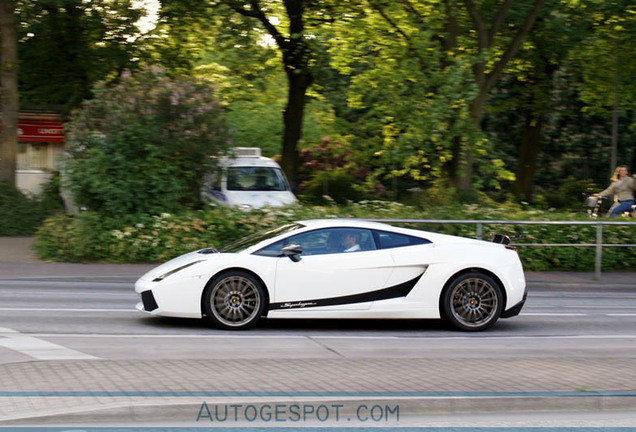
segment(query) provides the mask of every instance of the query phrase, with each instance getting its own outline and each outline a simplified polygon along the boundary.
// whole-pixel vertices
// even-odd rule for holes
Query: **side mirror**
[[[299,262],[301,259],[300,255],[304,252],[301,246],[296,244],[292,244],[286,246],[282,248],[282,251],[283,255],[288,257],[294,262]]]

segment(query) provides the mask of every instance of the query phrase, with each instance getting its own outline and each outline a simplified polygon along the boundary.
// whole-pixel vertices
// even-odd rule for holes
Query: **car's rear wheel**
[[[501,313],[503,305],[503,298],[500,286],[490,277],[480,272],[470,272],[458,276],[449,283],[442,299],[442,309],[443,315],[450,324],[456,328],[466,331],[479,331],[484,330],[493,325],[498,319]]]
[[[233,271],[219,275],[212,280],[204,294],[204,311],[209,321],[220,328],[229,329],[245,329],[254,325],[262,315],[265,307],[266,297],[262,283],[249,273],[240,271]]]

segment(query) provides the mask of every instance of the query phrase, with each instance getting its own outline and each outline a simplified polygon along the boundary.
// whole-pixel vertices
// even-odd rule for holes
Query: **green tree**
[[[296,183],[299,144],[303,137],[303,128],[308,100],[308,91],[314,80],[316,34],[321,25],[335,20],[331,14],[335,2],[308,2],[304,0],[214,0],[195,3],[195,13],[186,11],[192,3],[181,0],[162,0],[162,16],[166,17],[173,28],[183,29],[186,34],[199,35],[186,29],[193,23],[199,26],[204,16],[206,29],[203,39],[213,39],[218,50],[234,51],[236,56],[243,55],[250,56],[259,49],[264,57],[271,57],[272,47],[276,49],[274,58],[279,59],[286,81],[286,92],[282,120],[282,165],[291,183]],[[189,47],[200,53],[200,44],[196,49],[189,42],[190,36],[183,36],[184,43],[179,46]],[[232,68],[226,62],[219,61],[223,66]],[[257,70],[248,66],[250,72]],[[174,11],[184,11],[180,15]],[[244,72],[238,76],[245,76]]]
[[[546,123],[557,106],[554,99],[555,81],[560,68],[565,64],[572,51],[585,37],[589,22],[584,9],[580,4],[576,6],[560,2],[550,2],[547,8],[543,10],[538,19],[534,30],[527,38],[528,49],[522,51],[514,65],[507,70],[508,81],[512,86],[500,86],[499,90],[506,89],[504,105],[509,108],[514,106],[520,113],[518,120],[522,130],[520,137],[516,141],[518,148],[515,175],[512,193],[528,202],[532,201],[537,167]]]
[[[481,6],[471,0],[460,0],[471,19],[473,29],[476,36],[476,52],[478,61],[474,64],[473,73],[478,92],[470,104],[471,117],[477,128],[481,130],[481,123],[485,104],[492,89],[521,48],[524,40],[533,27],[535,21],[543,5],[544,0],[532,0],[526,4],[521,4],[512,9],[513,0],[504,0],[498,8],[490,6],[487,2],[482,6],[486,11],[479,10]],[[464,169],[463,173],[455,173],[456,184],[462,189],[468,189],[472,182],[473,151],[470,144],[454,155]],[[490,17],[483,13],[488,12]]]
[[[139,46],[143,38],[136,24],[143,14],[142,10],[134,7],[132,0],[97,0],[88,2],[80,0],[43,0],[37,1],[17,0],[17,14],[20,21],[19,32],[19,54],[21,66],[20,81],[20,91],[23,104],[31,106],[52,105],[61,107],[66,113],[91,96],[91,89],[96,82],[103,80],[112,81],[117,79],[123,70],[134,68],[140,53]]]
[[[356,65],[367,65],[365,75],[376,74],[380,78],[372,81],[369,92],[395,95],[387,107],[405,107],[404,113],[428,113],[406,122],[394,122],[395,116],[381,120],[385,146],[405,150],[398,158],[407,160],[408,169],[415,178],[425,173],[436,176],[447,173],[461,189],[469,189],[472,185],[473,154],[484,153],[483,139],[479,133],[484,105],[492,88],[522,46],[522,42],[532,27],[544,0],[524,1],[514,5],[508,0],[499,3],[464,0],[457,3],[451,0],[440,2],[410,1],[390,2],[378,0],[367,0],[352,20],[342,24],[342,28],[349,33],[356,31],[365,35],[366,39],[356,36],[335,39],[333,50],[340,50],[343,45],[354,44],[353,49],[345,49],[338,69],[344,72],[353,71]],[[359,86],[356,92],[356,102],[368,97]]]
[[[281,66],[281,55],[276,46],[271,41],[245,29],[246,19],[234,12],[228,18],[234,21],[233,25],[226,24],[221,27],[223,31],[211,31],[210,40],[204,54],[192,72],[193,75],[208,80],[217,88],[219,96],[226,105],[228,125],[233,144],[239,146],[259,146],[267,156],[280,155],[284,129],[282,114],[287,98],[287,78]],[[334,126],[335,116],[330,103],[319,88],[323,81],[307,91],[307,100],[302,127],[303,137],[298,144],[299,150],[319,141],[326,136],[336,136],[336,130]],[[323,72],[317,71],[318,77]]]
[[[234,146],[259,146],[265,155],[272,156],[280,154],[283,134],[283,125],[281,113],[285,107],[286,89],[286,77],[280,65],[280,57],[275,46],[260,42],[254,32],[246,30],[246,19],[230,10],[227,19],[232,20],[233,24],[220,25],[217,30],[211,32],[210,40],[198,65],[193,69],[193,74],[209,81],[218,89],[218,95],[226,105],[226,111],[231,140]]]
[[[612,0],[598,3],[592,2],[587,8],[592,18],[594,31],[581,45],[579,54],[582,60],[584,77],[582,99],[587,105],[586,109],[595,114],[605,116],[612,119],[612,134],[607,172],[611,174],[617,164],[628,164],[632,155],[619,154],[619,135],[625,136],[625,131],[619,131],[619,119],[621,112],[633,115],[636,111],[634,103],[636,99],[636,32],[636,4],[628,0]]]
[[[150,68],[122,75],[121,83],[111,88],[101,84],[94,89],[95,99],[85,102],[67,129],[68,150],[69,156],[65,168],[70,186],[77,204],[111,217],[122,217],[141,213],[154,214],[179,210],[184,206],[198,206],[199,190],[205,175],[214,163],[210,156],[226,150],[226,130],[222,108],[209,86],[192,80],[168,78],[162,69]]]
[[[154,29],[140,39],[140,48],[146,61],[150,63],[163,66],[170,76],[189,76],[193,74],[193,69],[205,57],[205,48],[214,42],[214,37],[223,33],[225,15],[216,13],[217,11],[209,1],[160,0],[159,18]]]
[[[241,15],[256,20],[266,31],[276,44],[282,55],[282,61],[287,79],[287,100],[283,115],[284,128],[282,146],[282,166],[292,184],[297,184],[298,152],[297,145],[302,136],[302,129],[307,92],[314,79],[311,65],[313,58],[311,46],[308,41],[308,32],[306,28],[307,15],[310,11],[309,4],[302,0],[283,0],[282,3],[253,0],[246,2],[231,0],[219,0]],[[273,17],[277,17],[278,21],[286,24],[287,28],[286,32],[275,25]]]
[[[595,2],[549,2],[537,21],[535,31],[528,35],[526,46],[495,89],[487,110],[485,127],[497,148],[508,153],[508,164],[517,166],[513,193],[527,201],[532,201],[536,185],[539,192],[548,195],[570,176],[580,179],[592,179],[598,184],[606,184],[608,177],[609,144],[611,132],[609,119],[612,111],[616,65],[615,45],[611,40],[601,50],[601,41],[607,41],[605,21],[610,10],[623,17],[629,15],[629,7]],[[630,103],[634,95],[629,90],[628,75],[623,76],[622,71],[630,69],[630,59],[626,58],[621,66],[621,97],[624,110],[616,119],[621,132],[621,140],[617,146],[622,162],[629,164],[633,154],[629,127]],[[626,33],[620,39],[628,45],[626,52],[631,50]],[[630,26],[627,22],[619,34]],[[584,99],[590,102],[586,107]]]

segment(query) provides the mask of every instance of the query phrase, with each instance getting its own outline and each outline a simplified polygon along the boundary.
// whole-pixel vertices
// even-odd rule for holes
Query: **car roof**
[[[448,243],[474,243],[476,242],[483,243],[482,241],[465,237],[457,236],[446,234],[436,233],[428,231],[416,229],[399,227],[386,223],[371,221],[360,219],[354,219],[335,218],[331,219],[317,219],[296,221],[308,229],[328,228],[332,227],[353,228],[358,228],[380,230],[389,231],[428,239],[434,243],[441,241]]]
[[[310,228],[337,227],[366,228],[371,229],[396,229],[396,228],[385,223],[356,219],[335,218],[331,219],[314,219],[297,221],[298,223]]]
[[[242,157],[238,158],[220,158],[220,164],[225,167],[267,167],[280,168],[279,164],[273,160],[265,157]]]

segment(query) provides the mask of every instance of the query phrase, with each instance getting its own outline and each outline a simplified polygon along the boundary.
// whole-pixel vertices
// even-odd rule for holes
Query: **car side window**
[[[280,241],[274,243],[254,253],[255,255],[270,256],[278,257],[282,255],[282,248],[291,244],[297,244],[301,246],[304,256],[345,253],[374,250],[377,249],[373,235],[371,231],[366,229],[348,228],[330,228],[326,229],[320,229],[292,236]]]
[[[432,242],[429,240],[417,237],[397,233],[382,231],[375,231],[374,233],[379,249],[385,249],[417,245],[428,244]]]

